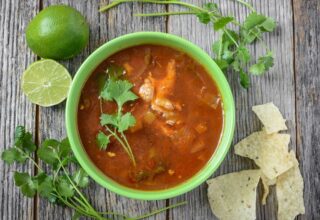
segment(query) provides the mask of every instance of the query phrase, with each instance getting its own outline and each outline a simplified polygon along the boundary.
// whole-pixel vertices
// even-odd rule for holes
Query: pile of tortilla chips
[[[270,185],[276,185],[276,189],[278,204],[278,220],[293,220],[296,215],[305,213],[303,194],[303,180],[299,168],[298,162],[293,151],[288,152],[288,147],[290,140],[290,135],[277,133],[286,129],[285,120],[282,116],[278,108],[272,103],[268,103],[262,105],[254,106],[253,110],[264,126],[262,131],[255,132],[239,142],[235,147],[235,154],[252,159],[260,169],[254,170],[247,170],[228,174],[217,177],[207,181],[208,185],[208,196],[211,208],[213,212],[218,218],[223,220],[244,219],[248,220],[252,219],[256,219],[256,192],[258,183],[261,177],[264,189],[264,193],[262,199],[262,204],[266,204],[268,194]]]

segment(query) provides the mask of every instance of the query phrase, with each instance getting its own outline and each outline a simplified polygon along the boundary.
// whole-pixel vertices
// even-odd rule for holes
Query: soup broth
[[[94,164],[106,175],[118,183],[128,187],[143,190],[159,190],[173,187],[184,182],[196,174],[210,159],[219,143],[223,127],[223,104],[218,90],[215,83],[203,67],[188,55],[184,53],[168,47],[155,45],[142,45],[125,49],[111,56],[99,65],[89,78],[83,88],[78,108],[78,126],[81,139],[85,149]],[[100,112],[113,113],[118,109],[114,102],[100,102],[99,98],[101,86],[101,80],[106,74],[106,69],[111,66],[115,66],[124,68],[122,79],[126,79],[134,85],[132,91],[140,98],[124,105],[123,111],[132,113],[136,120],[135,125],[128,130],[125,134],[135,156],[137,165],[133,166],[127,154],[116,140],[112,139],[106,150],[102,150],[97,146],[96,137],[100,130],[104,129],[100,124]]]

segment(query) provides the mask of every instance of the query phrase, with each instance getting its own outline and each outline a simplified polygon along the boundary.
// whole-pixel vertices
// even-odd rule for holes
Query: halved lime
[[[47,107],[55,105],[63,101],[67,97],[70,85],[72,80],[70,75],[66,68],[60,64],[53,60],[45,59],[32,63],[23,74],[22,79],[22,89],[25,94],[32,103],[42,106]]]

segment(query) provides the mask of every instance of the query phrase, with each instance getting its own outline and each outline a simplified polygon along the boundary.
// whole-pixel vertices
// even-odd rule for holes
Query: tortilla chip
[[[287,130],[286,123],[285,125],[285,120],[282,115],[278,108],[272,103],[268,103],[261,105],[253,106],[252,109],[260,120],[264,126],[267,134],[275,133],[282,130]]]
[[[294,219],[297,215],[305,213],[304,201],[303,196],[303,179],[300,172],[298,163],[293,152],[289,152],[291,157],[294,162],[295,166],[285,173],[278,177],[276,186],[276,190],[278,202],[278,220],[290,220]]]
[[[279,134],[277,133],[269,135],[263,131],[259,132],[255,132],[241,141],[235,145],[235,154],[242,156],[247,157],[254,160],[256,164],[260,167],[263,174],[269,179],[274,179],[278,176],[290,169],[294,165],[288,152],[288,145],[290,141],[290,135],[286,134]]]
[[[270,179],[264,175],[262,173],[261,177],[263,186],[263,190],[262,203],[264,206],[266,203],[266,201],[269,194],[269,186],[277,184],[276,183],[276,179]]]
[[[208,185],[208,197],[209,201],[212,211],[218,218],[222,220],[241,219],[252,220],[256,219],[256,191],[259,180],[261,174],[260,170],[246,170],[239,172],[231,173],[217,177],[207,181]]]

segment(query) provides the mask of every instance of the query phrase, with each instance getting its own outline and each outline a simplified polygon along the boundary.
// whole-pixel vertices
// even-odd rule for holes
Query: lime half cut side
[[[23,74],[22,79],[22,89],[25,94],[32,103],[42,106],[47,107],[55,105],[61,103],[67,97],[68,93],[72,80],[70,75],[66,68],[60,64],[53,60],[45,59],[32,63]]]

